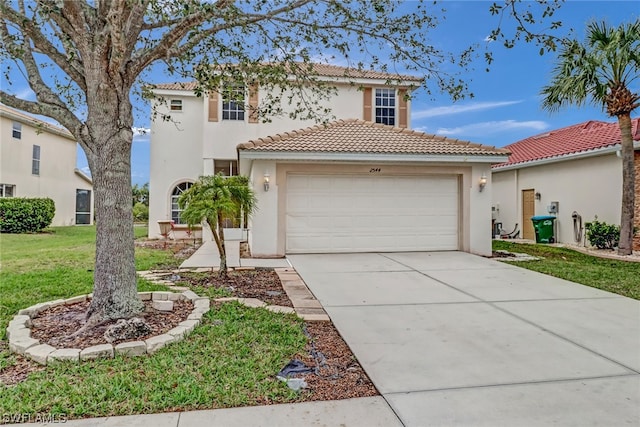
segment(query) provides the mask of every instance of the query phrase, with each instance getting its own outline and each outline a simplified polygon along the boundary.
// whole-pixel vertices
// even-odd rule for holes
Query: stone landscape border
[[[56,348],[31,337],[31,319],[45,310],[62,305],[69,305],[86,301],[91,298],[92,294],[84,295],[37,304],[19,311],[9,323],[7,330],[10,351],[24,356],[40,364],[45,365],[60,361],[69,361],[76,362],[104,358],[113,358],[116,354],[124,356],[137,356],[154,353],[168,344],[179,341],[191,333],[200,322],[203,316],[210,308],[210,298],[200,296],[189,290],[179,293],[163,291],[141,292],[137,293],[143,301],[167,301],[188,300],[193,302],[194,308],[185,321],[181,322],[171,330],[143,341],[131,341],[115,345],[109,344],[100,344],[83,349],[73,348]]]
[[[71,348],[56,348],[31,337],[31,319],[47,309],[62,305],[69,305],[86,301],[92,298],[92,294],[82,295],[66,299],[61,299],[37,304],[19,311],[9,323],[7,330],[10,351],[24,356],[40,364],[45,365],[59,361],[68,361],[77,362],[102,358],[113,358],[116,354],[124,356],[138,356],[154,353],[168,344],[183,340],[199,324],[203,315],[210,310],[210,301],[208,297],[202,297],[185,287],[176,286],[172,278],[184,272],[212,272],[218,269],[199,268],[197,269],[181,269],[169,271],[139,271],[138,275],[152,283],[166,285],[168,289],[182,293],[164,291],[142,292],[137,293],[143,301],[152,301],[157,309],[164,310],[165,303],[178,300],[191,300],[195,307],[186,319],[171,330],[143,341],[131,341],[118,344],[100,344],[83,349]],[[306,321],[330,321],[329,317],[295,270],[291,268],[274,268],[284,289],[294,308],[269,304],[255,298],[240,298],[232,297],[215,299],[219,302],[235,301],[248,307],[261,308],[278,313],[294,314]],[[256,270],[252,267],[240,267],[235,270]]]

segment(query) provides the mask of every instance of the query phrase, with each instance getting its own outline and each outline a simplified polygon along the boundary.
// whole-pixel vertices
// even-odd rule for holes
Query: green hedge
[[[0,198],[0,231],[7,233],[14,233],[37,232],[49,226],[51,223],[55,213],[55,205],[53,200],[49,198]]]

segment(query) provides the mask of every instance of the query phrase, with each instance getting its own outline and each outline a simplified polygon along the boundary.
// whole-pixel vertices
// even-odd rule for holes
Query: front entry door
[[[523,238],[526,239],[535,240],[535,234],[532,222],[531,217],[535,215],[535,208],[534,189],[529,189],[525,190],[522,190],[522,222]]]

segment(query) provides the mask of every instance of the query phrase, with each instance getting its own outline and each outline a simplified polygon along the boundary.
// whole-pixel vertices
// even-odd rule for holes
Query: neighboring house
[[[608,223],[619,224],[621,215],[622,163],[620,156],[620,130],[617,122],[590,121],[530,137],[505,147],[512,153],[507,162],[492,167],[494,219],[509,231],[517,224],[521,232],[520,237],[535,240],[531,217],[535,215],[549,215],[549,207],[557,201],[557,216],[556,240],[561,243],[584,244],[584,232],[580,239],[578,216],[574,227],[574,213],[578,214],[583,223],[597,219]],[[640,141],[640,117],[632,120],[632,133],[634,138],[636,175],[635,186],[636,201],[635,222],[640,229]],[[640,236],[636,235],[633,248],[640,251]]]
[[[179,227],[181,222],[177,199],[199,176],[222,172],[228,175],[249,175],[258,197],[258,210],[250,221],[248,238],[253,256],[277,256],[297,252],[354,252],[388,250],[461,250],[490,255],[490,189],[481,193],[478,186],[480,178],[490,176],[490,164],[507,160],[505,150],[410,131],[410,90],[422,81],[415,77],[373,72],[359,72],[336,66],[314,65],[318,78],[330,82],[338,89],[325,105],[338,120],[325,125],[278,116],[265,124],[250,114],[267,95],[261,87],[240,90],[247,102],[226,99],[224,90],[207,98],[195,97],[193,83],[157,85],[153,92],[167,102],[154,105],[161,114],[171,114],[173,121],[153,120],[151,130],[150,217],[149,237],[160,237],[158,220],[173,220]],[[388,81],[399,81],[395,86],[388,86]]]
[[[22,112],[0,105],[1,134],[0,169],[0,197],[47,197],[53,199],[56,211],[51,225],[58,226],[80,224],[92,224],[93,212],[93,188],[91,179],[76,168],[77,143],[69,132],[64,129],[34,118]]]

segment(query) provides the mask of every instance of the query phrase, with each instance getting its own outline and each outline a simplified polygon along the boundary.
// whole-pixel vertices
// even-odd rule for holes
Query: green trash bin
[[[540,215],[531,217],[533,225],[535,231],[536,243],[555,243],[554,228],[554,223],[556,216]]]

